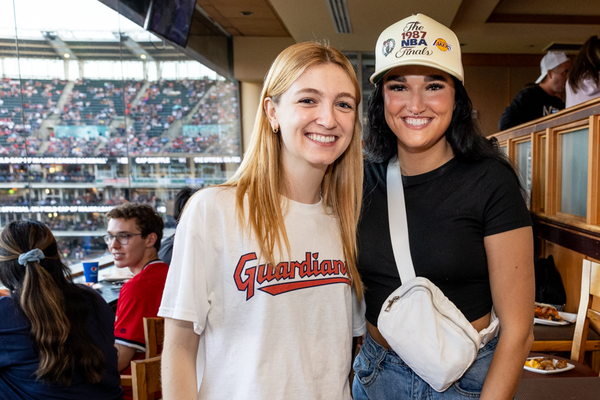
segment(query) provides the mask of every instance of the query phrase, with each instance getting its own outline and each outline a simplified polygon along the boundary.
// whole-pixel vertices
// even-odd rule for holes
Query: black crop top
[[[531,225],[530,217],[515,176],[509,169],[498,161],[490,159],[475,163],[466,163],[453,159],[444,165],[433,171],[417,176],[403,177],[411,255],[417,276],[424,276],[436,284],[471,322],[487,314],[492,309],[492,299],[483,237]],[[401,283],[394,259],[389,232],[386,181],[387,162],[381,163],[366,163],[362,212],[358,230],[358,268],[365,286],[366,314],[367,320],[375,326],[383,302]]]

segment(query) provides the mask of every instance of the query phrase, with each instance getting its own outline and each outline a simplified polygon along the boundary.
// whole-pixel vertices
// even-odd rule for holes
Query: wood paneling
[[[545,247],[545,256],[553,255],[556,266],[561,276],[566,293],[567,301],[565,307],[565,311],[573,313],[577,312],[579,304],[581,287],[581,273],[584,256],[577,252],[551,242],[547,240]]]
[[[497,13],[493,13],[486,22],[491,23],[509,23],[532,24],[558,24],[563,25],[567,24],[572,25],[600,25],[600,15],[566,15],[544,14],[519,14]]]

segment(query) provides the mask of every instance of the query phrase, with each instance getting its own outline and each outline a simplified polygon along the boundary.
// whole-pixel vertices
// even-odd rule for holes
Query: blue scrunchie
[[[29,262],[39,262],[40,260],[46,258],[44,254],[40,249],[36,248],[26,253],[21,254],[18,259],[18,263],[24,266]]]

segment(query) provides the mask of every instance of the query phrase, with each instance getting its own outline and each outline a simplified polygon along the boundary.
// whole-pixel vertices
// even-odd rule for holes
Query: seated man
[[[160,304],[169,266],[158,258],[164,225],[162,218],[151,206],[129,203],[114,208],[105,215],[108,220],[107,233],[104,237],[110,251],[114,258],[114,263],[117,268],[128,268],[133,273],[134,277],[122,286],[118,300],[115,324],[115,346],[118,351],[118,370],[127,375],[131,359],[143,359],[145,355],[145,340],[143,324],[143,317],[156,317]]]
[[[504,130],[556,112],[565,108],[564,98],[566,81],[567,82],[570,65],[570,61],[564,52],[548,52],[541,61],[541,74],[533,86],[527,87],[520,91],[501,116],[499,123],[500,130]]]

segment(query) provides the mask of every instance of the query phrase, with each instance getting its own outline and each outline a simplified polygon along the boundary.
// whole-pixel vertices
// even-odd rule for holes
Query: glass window
[[[518,173],[521,184],[525,189],[527,196],[526,200],[528,205],[530,205],[531,189],[531,140],[530,141],[517,143],[516,147],[517,151],[517,163]]]
[[[0,38],[4,46],[0,62],[0,227],[15,219],[30,218],[45,222],[59,239],[67,263],[74,266],[84,259],[99,258],[103,261],[112,261],[102,237],[106,231],[105,213],[118,204],[132,202],[151,204],[163,216],[166,223],[165,238],[174,232],[173,217],[167,214],[177,193],[185,186],[199,188],[224,182],[235,172],[241,160],[238,83],[215,72],[214,66],[227,75],[228,60],[220,59],[209,68],[189,57],[193,50],[184,52],[155,36],[116,12],[118,1],[110,2],[114,9],[96,0],[71,0],[0,1]]]
[[[587,187],[588,165],[588,143],[589,129],[585,128],[560,135],[560,152],[561,156],[560,160],[560,180],[561,184],[560,191],[560,212],[582,217],[586,217],[587,203]]]
[[[544,135],[541,139],[540,158],[540,211],[545,211],[545,206],[546,174],[546,138]]]
[[[372,53],[368,54],[362,54],[362,78],[360,83],[362,87],[363,119],[363,125],[366,125],[368,118],[368,99],[371,93],[374,91],[375,87],[370,81],[370,77],[375,71],[375,55]]]

